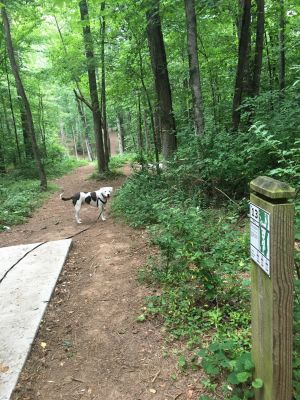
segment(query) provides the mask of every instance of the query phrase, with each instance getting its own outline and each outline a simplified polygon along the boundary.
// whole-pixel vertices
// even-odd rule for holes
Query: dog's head
[[[107,199],[111,197],[113,191],[113,187],[103,187],[99,189],[99,191],[103,197]]]

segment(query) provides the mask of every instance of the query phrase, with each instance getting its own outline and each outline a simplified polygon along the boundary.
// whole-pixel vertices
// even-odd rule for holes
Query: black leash
[[[11,270],[26,257],[26,256],[39,247],[47,243],[49,243],[49,241],[45,241],[40,243],[28,251],[17,261],[8,269],[0,280],[0,284],[1,284]],[[68,237],[63,238],[62,240],[70,239],[88,230],[96,224],[102,213],[101,211],[96,221],[91,225],[88,227]]]

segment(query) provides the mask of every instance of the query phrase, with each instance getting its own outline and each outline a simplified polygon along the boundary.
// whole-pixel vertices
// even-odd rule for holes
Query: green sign
[[[251,257],[256,264],[258,264],[270,277],[270,214],[266,211],[259,207],[251,203],[250,204],[250,221],[251,243]]]

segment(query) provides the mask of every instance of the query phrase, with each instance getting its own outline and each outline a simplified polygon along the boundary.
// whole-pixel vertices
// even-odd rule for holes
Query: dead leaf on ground
[[[0,373],[5,373],[9,371],[9,367],[6,365],[2,363],[0,363]]]

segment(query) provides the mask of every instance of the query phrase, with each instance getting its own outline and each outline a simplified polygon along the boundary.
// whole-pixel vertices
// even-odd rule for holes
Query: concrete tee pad
[[[70,248],[72,239],[47,242],[43,244],[39,243],[0,248],[0,374],[0,400],[9,400],[17,382],[20,373],[25,362],[45,311]]]

